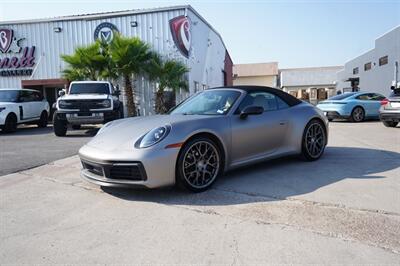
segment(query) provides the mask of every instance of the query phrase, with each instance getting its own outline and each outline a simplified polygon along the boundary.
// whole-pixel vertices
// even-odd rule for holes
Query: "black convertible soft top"
[[[217,89],[230,88],[239,89],[247,92],[262,91],[268,92],[274,94],[278,96],[283,100],[290,106],[294,106],[298,104],[302,103],[302,101],[291,95],[279,89],[263,86],[224,86],[226,87],[221,87],[209,88],[212,89]]]

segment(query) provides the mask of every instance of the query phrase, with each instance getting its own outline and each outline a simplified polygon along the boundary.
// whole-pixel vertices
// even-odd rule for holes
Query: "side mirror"
[[[58,93],[58,96],[61,97],[65,95],[65,91],[64,90],[60,90]]]
[[[112,94],[114,96],[118,96],[116,97],[120,96],[121,93],[120,90],[115,90]]]
[[[264,108],[260,106],[248,106],[240,113],[240,117],[241,119],[245,119],[250,115],[258,115],[263,113],[264,112]]]

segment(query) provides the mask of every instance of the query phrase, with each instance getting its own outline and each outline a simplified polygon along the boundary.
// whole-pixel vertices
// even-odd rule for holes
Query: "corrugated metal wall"
[[[198,66],[181,55],[173,41],[169,26],[169,19],[185,14],[185,9],[173,10],[98,19],[85,20],[77,18],[77,20],[8,25],[1,25],[0,28],[6,28],[13,29],[15,38],[26,38],[22,42],[22,46],[36,46],[36,64],[32,77],[0,77],[0,88],[21,87],[21,80],[34,79],[49,79],[60,78],[64,64],[60,57],[61,54],[71,54],[76,47],[87,45],[94,41],[94,31],[101,22],[109,22],[115,25],[123,36],[136,36],[151,45],[154,50],[167,57],[177,59],[187,63],[191,70],[189,76],[191,91],[193,91],[192,81],[197,80],[209,86],[222,85],[220,78],[209,80],[209,78],[203,79],[207,67],[202,64]],[[194,41],[192,46],[193,52],[203,51],[197,54],[196,58],[213,58],[213,55],[218,54],[218,56],[208,63],[218,70],[223,67],[223,54],[225,50],[221,40],[216,38],[216,34],[209,29],[204,30],[206,24],[203,22],[197,26],[203,29],[197,34],[192,31]],[[141,115],[153,114],[153,102],[155,86],[142,77],[136,77],[135,82],[137,101]],[[209,49],[207,45],[207,38],[220,43]],[[53,31],[54,27],[61,27],[62,31],[58,33]],[[131,27],[131,21],[137,21],[137,27]],[[186,93],[178,96],[178,101],[186,97]],[[207,50],[219,49],[210,54]],[[195,41],[205,37],[205,42]],[[196,15],[191,13],[192,20],[201,20],[192,18]],[[206,47],[196,47],[196,43],[200,45]],[[0,58],[7,56],[0,53]],[[210,37],[210,31],[214,34]]]

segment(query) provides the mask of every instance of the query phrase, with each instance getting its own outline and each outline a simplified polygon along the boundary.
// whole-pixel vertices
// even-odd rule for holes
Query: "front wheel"
[[[322,122],[318,120],[311,120],[307,125],[305,129],[303,134],[302,147],[302,154],[304,158],[308,161],[313,161],[319,159],[322,155],[324,151],[327,142],[325,128]]]
[[[16,131],[17,129],[17,118],[15,114],[11,113],[6,117],[4,128],[3,126],[3,131],[7,133],[11,133]]]
[[[210,138],[200,137],[192,140],[185,144],[178,158],[176,173],[176,180],[178,185],[187,189],[193,192],[201,192],[210,188],[217,178],[223,171],[223,160],[220,149],[218,147]]]
[[[53,124],[54,132],[56,136],[65,136],[67,132],[67,122],[64,120],[60,119],[56,111],[54,114],[53,120]]]
[[[358,106],[354,108],[351,114],[351,120],[354,122],[362,122],[365,118],[365,112],[363,108]]]
[[[388,127],[396,127],[398,123],[399,122],[387,121],[382,121],[385,126]]]

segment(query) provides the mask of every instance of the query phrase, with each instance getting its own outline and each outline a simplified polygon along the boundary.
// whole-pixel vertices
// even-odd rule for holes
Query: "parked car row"
[[[22,89],[0,89],[0,128],[6,132],[15,132],[18,124],[36,124],[40,127],[46,127],[48,122],[48,117],[50,110],[49,103],[44,98],[40,92],[34,90]]]
[[[400,89],[392,91],[391,95],[387,98],[379,93],[355,92],[350,92],[334,96],[325,101],[320,102],[317,107],[322,110],[329,121],[333,121],[335,119],[345,119],[354,122],[361,122],[370,119],[380,119],[386,127],[396,127],[400,120]]]
[[[82,124],[103,124],[123,117],[123,108],[122,103],[118,100],[119,91],[114,89],[111,83],[103,81],[89,81],[71,82],[68,94],[62,93],[53,107],[55,111],[53,118],[55,135],[60,136],[66,135],[69,124],[74,129],[79,129]],[[349,92],[332,97],[327,100],[321,102],[316,106],[322,111],[329,121],[337,119],[346,119],[353,122],[361,122],[368,119],[380,119],[386,127],[396,127],[400,121],[400,89],[394,89],[388,98],[380,94],[371,92]],[[0,89],[0,128],[5,132],[14,132],[17,128],[17,124],[36,124],[40,127],[46,127],[48,122],[50,111],[49,105],[40,92],[34,90],[22,89]]]

